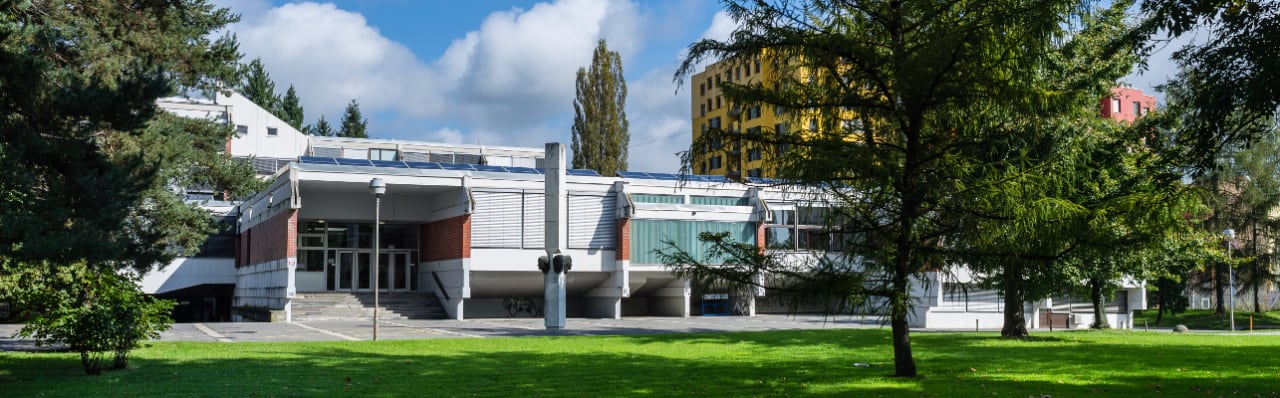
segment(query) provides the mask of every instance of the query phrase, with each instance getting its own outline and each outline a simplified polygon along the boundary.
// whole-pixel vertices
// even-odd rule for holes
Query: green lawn
[[[1181,324],[1191,329],[1202,330],[1229,330],[1229,317],[1216,315],[1213,310],[1190,310],[1176,315],[1172,315],[1166,312],[1159,323],[1155,322],[1157,311],[1153,310],[1135,311],[1135,322],[1136,328],[1141,328],[1145,325],[1152,327],[1171,327]],[[1256,314],[1250,311],[1236,310],[1236,326],[1238,330],[1249,330],[1251,317],[1255,329],[1280,329],[1280,312],[1265,312],[1261,314]]]
[[[1280,335],[1176,335],[1171,333],[1094,331],[1037,333],[1029,340],[1005,340],[988,333],[914,333],[914,350],[923,378],[893,379],[888,331],[879,329],[635,336],[459,339],[364,342],[265,343],[157,343],[136,352],[131,368],[94,377],[81,375],[76,355],[63,353],[0,353],[0,397],[68,396],[73,397],[300,396],[666,396],[936,396],[949,397],[1187,396],[1280,397]]]

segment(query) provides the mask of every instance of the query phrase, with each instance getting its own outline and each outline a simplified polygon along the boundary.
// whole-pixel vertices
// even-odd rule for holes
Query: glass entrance
[[[379,254],[379,286],[382,291],[399,291],[410,290],[411,287],[409,283],[411,273],[415,271],[410,262],[410,252],[384,252]]]

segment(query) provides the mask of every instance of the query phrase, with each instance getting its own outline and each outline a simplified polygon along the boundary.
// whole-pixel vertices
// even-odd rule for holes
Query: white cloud
[[[688,94],[679,94],[675,92],[675,85],[671,79],[675,71],[676,64],[671,65],[650,71],[636,81],[628,84],[628,117],[630,124],[629,169],[636,171],[661,172],[677,172],[680,166],[680,159],[675,153],[689,148],[692,133],[691,126]]]
[[[598,38],[607,38],[610,47],[626,57],[643,46],[641,31],[644,20],[629,1],[562,0],[537,4],[527,10],[514,9],[492,13],[479,28],[458,38],[436,59],[424,61],[403,45],[385,37],[361,15],[340,9],[330,3],[294,3],[273,7],[263,1],[227,0],[233,11],[244,14],[241,22],[232,27],[248,60],[260,56],[282,92],[290,83],[297,87],[311,121],[323,114],[335,120],[350,99],[358,99],[375,136],[397,135],[420,140],[439,135],[411,127],[412,122],[456,125],[448,137],[486,135],[501,143],[504,136],[523,142],[557,140],[562,135],[545,126],[571,109],[576,68],[587,65]],[[380,121],[373,117],[380,114],[406,120]],[[378,130],[389,127],[398,128],[390,134]],[[534,131],[547,137],[528,137]],[[482,137],[471,137],[462,140],[470,142]]]

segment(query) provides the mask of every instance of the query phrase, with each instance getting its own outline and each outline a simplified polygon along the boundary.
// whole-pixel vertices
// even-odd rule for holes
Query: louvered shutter
[[[529,193],[523,194],[524,200],[523,222],[524,240],[523,248],[528,249],[545,249],[545,196],[541,193]]]
[[[615,248],[616,235],[615,196],[603,196],[569,195],[569,213],[568,244],[569,248],[582,248],[611,249]]]
[[[522,201],[521,193],[491,192],[472,192],[475,200],[475,210],[472,216],[471,227],[472,247],[511,248],[520,248],[521,224],[520,218]]]

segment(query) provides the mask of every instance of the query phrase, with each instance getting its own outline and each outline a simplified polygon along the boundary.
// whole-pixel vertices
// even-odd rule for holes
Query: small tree
[[[367,129],[367,120],[363,118],[358,104],[356,100],[352,99],[345,110],[338,136],[342,137],[361,138],[368,138]]]
[[[309,126],[306,130],[307,133],[314,136],[334,136],[336,133],[322,114],[316,124]]]
[[[237,89],[245,97],[259,106],[275,114],[281,102],[280,98],[275,93],[275,85],[260,58],[256,58],[246,65],[242,65],[240,73],[244,76]]]

